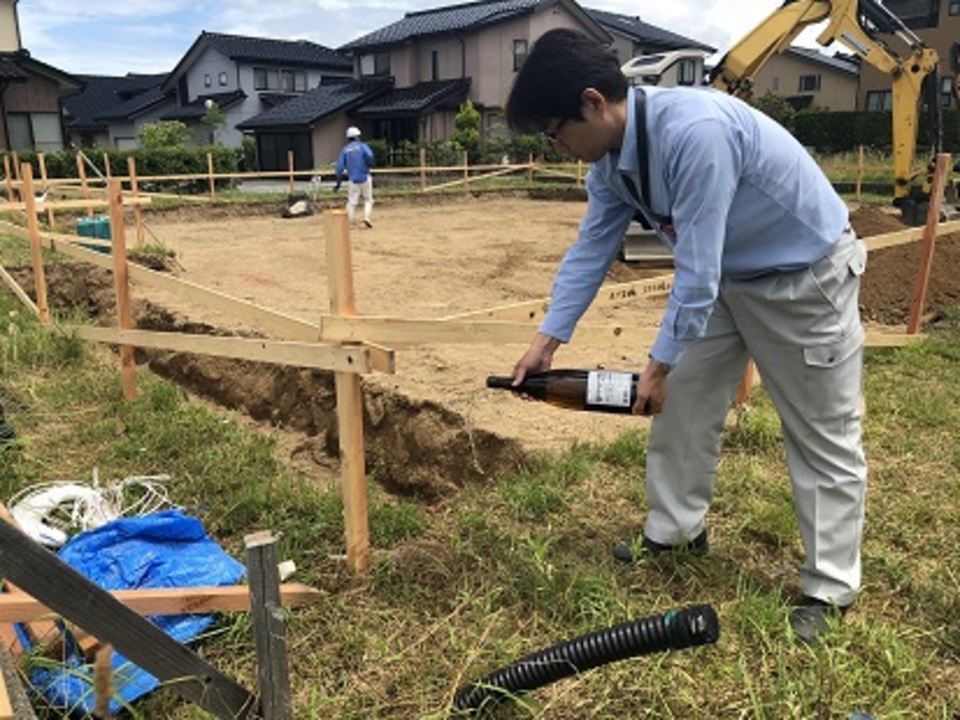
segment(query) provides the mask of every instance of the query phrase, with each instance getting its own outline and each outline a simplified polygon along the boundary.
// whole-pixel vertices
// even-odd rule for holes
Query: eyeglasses
[[[549,142],[554,143],[558,142],[558,135],[569,118],[564,118],[551,130],[546,130],[541,131],[541,135]]]

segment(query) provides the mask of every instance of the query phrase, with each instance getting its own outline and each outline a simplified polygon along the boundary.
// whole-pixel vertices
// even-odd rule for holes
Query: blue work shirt
[[[650,197],[643,199],[650,222],[674,255],[675,275],[659,332],[650,354],[661,363],[676,364],[688,344],[703,336],[718,295],[721,275],[743,278],[806,268],[827,254],[848,224],[848,208],[806,150],[779,124],[735,97],[707,88],[645,88]],[[640,189],[633,87],[627,97],[627,120],[620,152],[612,151],[591,166],[587,179],[588,207],[575,243],[568,249],[554,280],[551,302],[539,331],[567,343],[577,323],[593,299],[617,253],[636,210],[644,210],[627,189],[621,174],[626,172]],[[660,225],[652,215],[669,216],[671,223]]]
[[[352,140],[343,147],[339,155],[335,170],[335,174],[338,179],[346,169],[350,183],[364,183],[369,177],[369,169],[374,165],[374,154],[368,145],[358,140]]]

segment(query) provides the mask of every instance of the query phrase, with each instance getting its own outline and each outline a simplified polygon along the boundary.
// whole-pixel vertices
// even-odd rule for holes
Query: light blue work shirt
[[[335,174],[338,179],[346,168],[348,175],[349,181],[355,183],[365,183],[369,176],[369,169],[374,163],[374,155],[369,146],[357,139],[346,144],[342,149],[339,155],[335,170]]]
[[[675,275],[659,332],[650,353],[658,361],[675,365],[687,345],[703,335],[716,300],[722,275],[743,278],[806,268],[827,254],[848,224],[848,209],[807,151],[778,123],[736,98],[710,88],[645,88],[650,197],[643,199],[648,211],[671,218],[671,226],[650,222],[674,255]],[[638,162],[634,91],[631,87],[627,100],[627,122],[620,152],[612,151],[591,166],[586,182],[589,204],[575,243],[568,249],[554,280],[551,302],[539,331],[567,343],[577,323],[593,299],[617,253],[636,210],[640,209],[620,175],[627,172],[641,190]]]

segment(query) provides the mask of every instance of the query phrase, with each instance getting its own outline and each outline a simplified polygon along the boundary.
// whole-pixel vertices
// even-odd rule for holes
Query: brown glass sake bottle
[[[513,386],[513,378],[504,376],[489,376],[486,381],[487,388],[504,389],[564,408],[585,411],[625,414],[631,414],[637,399],[638,374],[626,372],[603,370],[559,369],[536,373],[528,373],[521,384]]]

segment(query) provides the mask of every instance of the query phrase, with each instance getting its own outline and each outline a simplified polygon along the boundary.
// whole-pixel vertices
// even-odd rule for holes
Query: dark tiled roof
[[[392,83],[381,81],[351,81],[323,84],[306,93],[274,107],[236,125],[239,130],[251,130],[274,129],[282,127],[303,127],[333,114],[346,112],[367,100],[374,98],[390,89]]]
[[[68,91],[81,88],[83,83],[75,76],[33,58],[27,49],[22,49],[15,52],[0,52],[0,62],[2,66],[0,70],[0,77],[8,81],[19,82],[21,77],[29,81],[29,73],[43,76],[53,80],[59,84],[61,90]]]
[[[205,40],[212,47],[233,60],[256,61],[288,65],[321,66],[348,71],[352,69],[352,62],[343,55],[327,47],[305,40],[291,41],[223,34],[203,31],[200,39]]]
[[[0,81],[13,82],[27,82],[28,76],[20,68],[13,58],[4,55],[0,55]]]
[[[105,128],[104,120],[111,118],[126,118],[136,113],[132,111],[160,91],[159,86],[166,75],[145,75],[130,74],[123,76],[81,75],[77,77],[84,83],[84,89],[63,98],[63,103],[67,116],[68,128],[80,131],[101,129]]]
[[[115,107],[96,117],[99,120],[124,120],[134,118],[143,113],[153,109],[160,105],[175,102],[173,92],[164,92],[159,84],[146,90],[126,100]]]
[[[533,12],[544,0],[480,0],[482,1],[443,7],[434,9],[408,13],[399,21],[350,42],[340,47],[341,51],[354,50],[360,48],[398,44],[416,37],[454,32],[466,29],[476,29],[482,26],[503,21]]]
[[[454,80],[422,82],[410,87],[395,89],[363,105],[354,113],[357,117],[392,116],[419,114],[444,101],[462,102],[469,88],[470,79],[456,79]]]
[[[619,33],[651,48],[666,49],[692,48],[705,50],[711,53],[716,52],[716,48],[641,21],[639,17],[619,14],[595,9],[583,8],[593,20],[609,31]]]
[[[207,113],[206,101],[211,100],[217,104],[222,111],[244,100],[247,96],[243,90],[236,90],[230,92],[204,95],[199,96],[186,105],[175,107],[161,116],[161,120],[198,121]]]
[[[787,51],[789,53],[812,62],[818,63],[824,65],[840,72],[856,75],[859,73],[859,63],[842,58],[828,56],[815,49],[796,46],[790,46]]]

